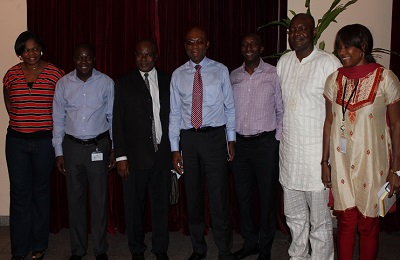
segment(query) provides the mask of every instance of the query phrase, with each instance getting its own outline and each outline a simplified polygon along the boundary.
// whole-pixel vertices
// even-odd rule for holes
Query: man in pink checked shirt
[[[233,91],[236,110],[236,151],[235,158],[231,163],[240,208],[241,220],[241,234],[244,240],[243,247],[235,253],[241,260],[251,255],[259,254],[258,259],[271,259],[271,249],[275,233],[275,220],[276,190],[279,172],[278,165],[279,159],[278,155],[280,138],[282,131],[283,105],[279,80],[275,67],[266,63],[260,58],[263,48],[260,36],[255,34],[250,34],[242,38],[241,53],[244,58],[244,64],[233,71],[230,76]],[[252,197],[258,186],[261,213],[260,218],[260,230],[256,226]]]

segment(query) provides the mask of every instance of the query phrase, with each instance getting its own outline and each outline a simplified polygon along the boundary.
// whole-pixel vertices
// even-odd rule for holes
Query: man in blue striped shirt
[[[108,204],[108,170],[115,166],[115,161],[110,142],[112,126],[112,115],[114,96],[114,82],[110,77],[94,69],[95,56],[94,47],[89,44],[79,44],[74,51],[74,57],[75,70],[66,75],[57,82],[53,105],[53,145],[55,149],[57,170],[66,176],[69,216],[71,248],[72,255],[69,260],[81,260],[86,253],[88,245],[86,204],[87,198],[87,186],[89,187],[91,216],[91,230],[96,260],[108,260],[106,253],[108,248],[106,237]]]
[[[174,71],[171,82],[171,104],[169,134],[173,156],[173,166],[181,174],[184,166],[185,174],[184,178],[186,190],[190,232],[193,249],[193,254],[188,258],[191,260],[202,259],[206,258],[207,246],[204,238],[205,226],[204,195],[204,185],[206,181],[208,191],[214,239],[219,251],[219,259],[235,259],[231,252],[232,244],[232,230],[230,216],[229,185],[227,170],[227,155],[232,161],[234,157],[235,127],[235,110],[228,69],[224,65],[206,57],[209,44],[206,33],[201,28],[191,28],[186,36],[185,49],[190,60]],[[201,114],[193,114],[192,106],[196,101],[193,94],[194,88],[195,75],[200,76],[200,86],[202,90],[199,94],[201,102],[200,107]],[[194,122],[195,117],[198,121]]]

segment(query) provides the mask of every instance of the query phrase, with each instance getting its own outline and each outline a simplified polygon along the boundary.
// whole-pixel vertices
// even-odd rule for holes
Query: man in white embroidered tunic
[[[321,179],[320,161],[322,149],[322,136],[325,112],[323,93],[326,78],[341,65],[338,59],[333,55],[317,49],[313,43],[316,31],[314,19],[308,14],[299,14],[293,17],[289,27],[289,43],[293,51],[282,56],[277,65],[277,72],[280,78],[284,108],[283,127],[280,148],[280,175],[279,179],[284,191],[284,211],[287,223],[291,231],[292,241],[289,251],[290,259],[303,259],[310,258],[309,251],[309,240],[312,248],[311,259],[319,259],[323,260],[334,259],[332,228],[332,221],[328,205],[328,190],[324,189]]]

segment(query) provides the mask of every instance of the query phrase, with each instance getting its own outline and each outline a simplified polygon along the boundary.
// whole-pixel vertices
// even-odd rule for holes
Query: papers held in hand
[[[396,202],[397,198],[396,194],[392,194],[394,195],[390,198],[388,197],[390,190],[389,182],[386,182],[382,187],[378,193],[378,195],[377,193],[379,199],[378,202],[378,207],[379,215],[382,217],[384,217],[393,205]]]

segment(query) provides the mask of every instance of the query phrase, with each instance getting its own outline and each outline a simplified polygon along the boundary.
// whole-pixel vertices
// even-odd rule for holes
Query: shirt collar
[[[202,68],[206,67],[209,62],[209,59],[206,57],[204,57],[202,61],[199,64],[199,66],[200,64]],[[198,65],[196,64],[191,60],[189,60],[189,66],[195,70],[195,66]]]
[[[92,74],[86,81],[87,82],[89,82],[100,77],[101,73],[94,68],[93,67]],[[74,73],[73,75],[75,80],[79,82],[84,82],[79,78],[77,76],[77,70],[75,69],[73,73]]]
[[[154,66],[152,70],[148,72],[144,72],[139,70],[140,73],[143,79],[145,78],[144,74],[147,73],[149,74],[149,78],[154,78],[156,71],[155,67]]]
[[[299,59],[298,60],[297,55],[296,57],[296,58],[299,63],[303,64],[308,62],[312,60],[313,60],[313,58],[315,54],[318,50],[318,48],[314,45],[313,51],[306,57],[305,56],[300,63]],[[295,53],[294,54],[296,55]]]
[[[258,66],[254,69],[254,72],[259,71],[260,71],[264,70],[265,64],[265,63],[260,57],[260,62]],[[243,62],[242,67],[241,65],[242,71],[246,71],[245,66],[245,62]]]

